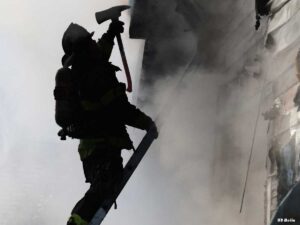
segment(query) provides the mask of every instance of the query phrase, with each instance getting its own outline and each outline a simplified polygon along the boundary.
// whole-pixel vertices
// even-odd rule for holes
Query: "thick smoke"
[[[181,48],[177,46],[177,50],[186,56],[187,61],[181,65],[175,64],[176,74],[174,71],[172,37],[149,38],[150,46],[156,45],[156,49],[165,51],[161,54],[157,54],[150,69],[155,67],[155,62],[164,62],[165,68],[161,69],[165,74],[164,78],[157,79],[155,87],[149,87],[155,95],[154,106],[156,111],[165,108],[160,118],[161,124],[161,134],[158,145],[152,148],[159,148],[159,156],[150,155],[151,161],[159,160],[159,167],[155,169],[163,179],[163,189],[157,189],[155,195],[159,196],[160,204],[169,206],[163,212],[170,217],[163,223],[172,224],[211,224],[263,224],[264,218],[264,189],[266,149],[266,124],[262,119],[260,115],[263,110],[258,107],[264,100],[264,93],[262,89],[264,80],[261,64],[265,54],[259,50],[264,47],[257,41],[263,34],[254,32],[254,2],[246,4],[243,9],[244,1],[233,1],[221,3],[215,1],[178,1],[180,6],[176,13],[185,18],[185,23],[193,34],[194,39],[187,35],[182,35],[180,41],[187,45]],[[253,147],[253,155],[242,214],[239,213],[247,166],[257,115],[258,119]],[[174,5],[172,0],[169,6],[173,11],[168,14],[164,11],[167,18],[174,22]],[[183,81],[178,85],[176,84],[185,73]],[[166,5],[155,2],[158,8]],[[167,24],[163,27],[170,27],[173,32],[172,24]],[[150,70],[149,76],[158,76]],[[197,6],[191,10],[190,2]],[[247,52],[251,43],[254,48]],[[191,68],[185,75],[186,67]],[[251,37],[260,44],[253,43]],[[163,197],[166,191],[169,198]],[[176,87],[176,94],[171,90]],[[153,183],[160,188],[161,184]],[[231,78],[239,76],[235,81]],[[164,224],[159,221],[155,224]],[[153,191],[154,187],[148,190]]]
[[[161,198],[160,203],[166,201],[168,206],[164,211],[169,215],[176,218],[176,224],[184,223],[193,225],[204,224],[245,224],[249,223],[263,224],[263,204],[264,200],[263,187],[265,177],[264,168],[266,156],[266,144],[264,140],[266,128],[265,124],[260,117],[255,140],[253,159],[251,164],[249,182],[248,182],[243,214],[239,214],[242,192],[250,149],[259,102],[260,95],[254,96],[253,101],[247,103],[246,114],[235,113],[232,109],[240,110],[239,104],[245,106],[241,99],[231,103],[227,101],[223,104],[218,101],[221,86],[219,74],[211,74],[204,70],[200,70],[187,75],[183,82],[178,94],[173,101],[172,110],[168,109],[160,119],[162,125],[161,134],[158,145],[154,147],[152,151],[159,149],[159,158],[152,156],[159,161],[159,176],[163,177],[164,184],[167,188],[157,190],[157,195],[161,197],[166,190],[176,204],[172,205],[169,198]],[[157,103],[167,95],[176,82],[168,81],[159,81],[158,90],[164,90],[157,93]],[[237,95],[249,88],[255,88],[255,84],[242,87],[235,83],[234,90],[230,91],[232,95]],[[225,109],[238,117],[229,120],[230,115],[226,115]],[[149,188],[148,192],[152,192],[156,188]],[[252,215],[256,216],[254,221]],[[258,153],[259,149],[264,150]]]

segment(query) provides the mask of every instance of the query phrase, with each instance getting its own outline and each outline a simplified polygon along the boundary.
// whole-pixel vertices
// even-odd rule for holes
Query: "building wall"
[[[298,85],[298,81],[295,75],[295,58],[300,45],[299,32],[297,19],[299,8],[298,1],[291,1],[275,14],[273,18],[268,20],[266,26],[260,34],[247,29],[244,21],[237,27],[236,32],[243,35],[237,35],[235,39],[231,39],[232,44],[223,49],[234,55],[229,61],[229,66],[225,71],[233,76],[233,80],[227,81],[220,88],[219,111],[219,132],[216,150],[219,154],[216,158],[216,162],[223,162],[216,166],[215,170],[219,171],[224,168],[221,178],[227,181],[234,180],[240,197],[243,189],[252,144],[253,148],[251,159],[247,186],[245,194],[243,224],[250,224],[247,219],[253,216],[261,218],[258,224],[268,224],[277,206],[278,184],[279,180],[277,170],[271,170],[272,163],[270,159],[270,149],[275,148],[282,155],[296,131],[296,145],[294,151],[297,156],[299,150],[297,149],[298,137],[297,132],[298,116],[293,101]],[[263,114],[273,107],[274,102],[278,97],[282,103],[279,116],[271,120],[264,120]],[[225,183],[225,191],[234,194],[231,189],[231,185]],[[278,5],[280,1],[273,1],[273,9]],[[258,75],[254,75],[253,71],[259,71]],[[256,119],[258,120],[256,131],[255,127]],[[237,198],[236,206],[240,203]],[[229,59],[225,57],[224,63]],[[242,168],[238,172],[236,168]],[[239,165],[235,167],[229,165]],[[217,178],[215,182],[220,182]]]
[[[228,32],[223,40],[219,54],[219,63],[225,65],[222,72],[226,75],[219,89],[218,114],[215,153],[215,162],[213,168],[214,173],[213,186],[221,185],[223,187],[215,189],[215,199],[224,199],[224,197],[232,199],[232,207],[226,211],[237,224],[264,224],[265,220],[265,205],[264,198],[266,173],[265,169],[267,150],[267,139],[266,132],[269,124],[262,119],[261,114],[264,110],[266,102],[270,101],[267,95],[270,90],[266,89],[266,85],[263,61],[264,57],[264,44],[267,22],[266,20],[262,20],[262,25],[257,32],[254,27],[255,23],[255,1],[240,1],[239,8],[240,14],[233,15],[231,23],[228,24]],[[243,203],[241,211],[242,198],[246,180],[250,154],[251,158]]]

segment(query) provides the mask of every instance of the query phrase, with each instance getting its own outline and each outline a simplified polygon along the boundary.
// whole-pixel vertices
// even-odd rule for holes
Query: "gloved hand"
[[[157,139],[159,135],[157,127],[155,123],[153,122],[149,127],[147,130],[147,132],[151,132],[152,133],[154,138]]]
[[[110,25],[109,26],[108,32],[115,35],[119,34],[124,32],[124,22],[120,21],[112,21]]]

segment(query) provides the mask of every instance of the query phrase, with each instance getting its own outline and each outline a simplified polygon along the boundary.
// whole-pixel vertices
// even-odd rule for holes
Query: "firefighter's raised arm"
[[[103,59],[108,61],[111,55],[114,44],[114,39],[116,36],[116,35],[124,32],[124,28],[123,27],[124,23],[120,21],[113,21],[109,26],[108,31],[102,35],[102,36],[98,41],[97,43],[103,56]]]

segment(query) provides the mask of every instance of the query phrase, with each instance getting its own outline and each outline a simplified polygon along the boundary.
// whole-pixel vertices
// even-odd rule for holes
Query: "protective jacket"
[[[108,61],[112,52],[114,35],[108,31],[96,42],[89,38],[80,42],[75,48],[72,60],[72,72],[75,78],[76,85],[79,92],[79,98],[82,109],[81,123],[79,125],[79,132],[84,134],[79,146],[79,150],[82,160],[93,152],[93,147],[102,143],[114,147],[122,149],[132,149],[132,143],[126,130],[126,125],[132,126],[141,129],[148,130],[153,123],[152,119],[146,115],[129,102],[127,97],[125,84],[119,82],[116,77],[116,72],[121,69],[113,65]]]

